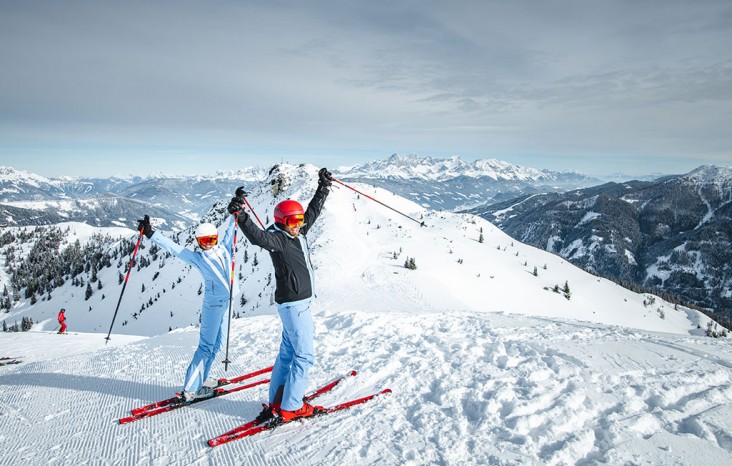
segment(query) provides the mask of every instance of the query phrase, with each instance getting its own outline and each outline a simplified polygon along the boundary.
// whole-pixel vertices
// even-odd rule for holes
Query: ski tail
[[[269,373],[273,370],[273,366],[268,366],[270,367],[265,368],[231,379],[222,378],[218,380],[218,387],[230,384],[239,383],[243,381],[263,374]]]
[[[325,412],[318,414],[319,415],[328,414],[339,411],[343,410],[348,409],[354,406],[365,403],[370,400],[378,396],[392,393],[392,389],[387,388],[376,393],[360,398],[348,401],[331,407],[325,408]]]

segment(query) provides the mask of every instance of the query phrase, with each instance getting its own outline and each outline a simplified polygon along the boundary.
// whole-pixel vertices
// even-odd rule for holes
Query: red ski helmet
[[[285,218],[290,216],[297,215],[304,215],[304,211],[302,205],[298,202],[294,200],[286,200],[279,203],[275,206],[274,213],[274,218],[276,223],[285,224]]]

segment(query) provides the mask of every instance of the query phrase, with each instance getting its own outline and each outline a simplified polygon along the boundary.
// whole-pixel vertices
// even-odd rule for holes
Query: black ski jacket
[[[279,304],[298,301],[314,297],[314,275],[309,255],[309,249],[306,236],[308,231],[320,214],[329,191],[327,187],[319,186],[314,196],[308,205],[304,215],[304,221],[298,237],[293,237],[275,224],[271,225],[264,230],[260,229],[251,219],[248,215],[240,216],[239,225],[243,233],[251,243],[268,250],[270,254],[275,271],[276,285],[275,302]]]

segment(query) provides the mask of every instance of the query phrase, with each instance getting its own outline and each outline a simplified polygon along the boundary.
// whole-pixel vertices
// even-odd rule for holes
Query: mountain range
[[[547,193],[523,196],[509,201],[467,210],[489,220],[516,239],[557,254],[585,269],[620,281],[672,294],[684,300],[732,318],[732,221],[732,167],[703,166],[687,174],[665,177],[655,181],[637,181],[607,184],[563,193]]]
[[[424,222],[425,226],[411,222],[379,204],[351,191],[332,189],[321,218],[311,227],[309,238],[320,298],[346,309],[356,308],[367,300],[371,309],[409,310],[418,307],[426,310],[459,309],[541,315],[676,332],[697,332],[686,316],[690,311],[627,290],[582,271],[556,255],[517,242],[485,220],[472,215],[429,210],[385,190],[357,183],[358,190]],[[81,332],[104,332],[110,322],[123,276],[139,235],[125,228],[96,228],[75,222],[51,227],[21,228],[6,228],[0,239],[0,257],[14,259],[5,266],[5,274],[21,274],[19,281],[28,288],[10,290],[12,303],[3,315],[8,324],[27,316],[38,322],[53,318],[60,307],[65,307],[71,325]],[[201,289],[198,272],[142,238],[113,332],[137,335],[155,335],[197,324]],[[274,285],[273,268],[267,253],[238,236],[235,270],[243,293],[232,302],[235,317],[272,313]],[[256,215],[268,223],[275,205],[284,198],[300,199],[305,205],[315,192],[317,167],[284,165],[273,168],[266,179],[254,186],[247,197]],[[180,244],[193,248],[195,224],[177,232],[169,231],[153,217],[154,227]],[[226,210],[227,199],[215,203],[202,219],[223,228],[231,217]],[[416,262],[416,271],[406,267],[409,261]]]
[[[372,184],[414,201],[427,208],[453,211],[514,198],[523,194],[558,192],[600,184],[600,180],[575,172],[556,172],[525,167],[493,159],[468,162],[456,157],[443,159],[413,155],[406,156],[395,154],[386,159],[339,169],[336,174],[346,181],[357,181]]]
[[[69,177],[49,178],[7,167],[0,167],[0,221],[12,226],[48,225],[73,219],[97,226],[133,225],[143,212],[163,219],[176,229],[181,229],[187,220],[198,220],[216,201],[230,198],[239,185],[248,189],[268,177],[268,170],[260,167],[251,167],[229,172],[220,172],[210,176],[169,176],[160,174],[147,177],[75,178]],[[394,154],[387,159],[334,170],[334,176],[350,182],[361,181],[376,185],[433,209],[454,210],[513,197],[526,193],[554,192],[597,184],[599,180],[576,173],[561,173],[522,167],[497,160],[464,161],[457,157],[442,159]],[[110,196],[114,198],[114,210],[107,212]]]
[[[147,177],[75,178],[69,177],[49,178],[7,167],[0,167],[0,221],[12,226],[39,225],[49,225],[64,221],[78,221],[101,227],[122,226],[134,226],[141,215],[146,214],[160,218],[175,229],[181,229],[192,220],[197,220],[218,200],[230,197],[238,186],[249,186],[266,176],[267,171],[259,167],[252,167],[230,172],[220,172],[210,176],[169,176],[160,174]]]
[[[650,289],[727,316],[731,316],[730,272],[724,265],[729,257],[729,203],[730,170],[718,167],[701,167],[689,174],[617,183],[598,184],[599,180],[574,172],[560,173],[523,167],[496,160],[463,161],[458,157],[443,159],[395,154],[388,158],[350,167],[334,168],[334,176],[348,183],[362,183],[383,188],[393,196],[401,196],[431,210],[466,211],[486,218],[517,239],[553,252],[592,272],[632,286]],[[216,202],[228,199],[239,185],[251,190],[263,183],[273,182],[272,170],[255,167],[209,176],[155,176],[100,179],[62,177],[51,179],[5,167],[0,169],[0,220],[7,226],[46,225],[75,221],[99,227],[134,227],[141,215],[150,214],[166,230],[181,231],[205,217]],[[335,190],[344,189],[334,182]]]

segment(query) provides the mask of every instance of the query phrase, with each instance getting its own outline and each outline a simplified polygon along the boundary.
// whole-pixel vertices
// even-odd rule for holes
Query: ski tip
[[[211,439],[207,442],[210,447],[214,447],[219,445],[219,442],[215,439]]]
[[[353,370],[348,374],[351,376],[355,376],[357,375],[357,371]]]
[[[387,388],[381,391],[382,394],[387,394],[392,393],[392,390],[389,388]]]

